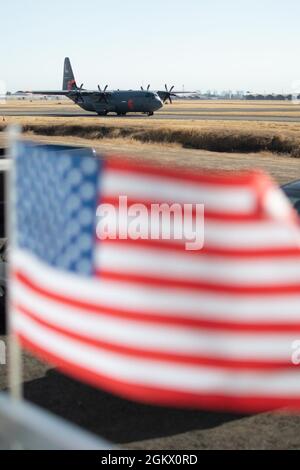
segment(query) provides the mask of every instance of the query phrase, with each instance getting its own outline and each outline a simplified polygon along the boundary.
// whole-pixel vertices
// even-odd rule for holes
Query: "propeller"
[[[147,87],[146,91],[149,91],[150,87],[150,83]],[[142,85],[141,87],[141,91],[145,91]]]
[[[104,101],[107,103],[108,103],[106,91],[108,87],[108,86],[107,84],[102,92],[102,90],[100,86],[101,85],[98,85],[98,89],[100,94],[99,98],[99,102]]]
[[[80,87],[76,90],[75,98],[75,102],[78,103],[79,101],[84,102],[84,100],[81,93],[84,84],[82,83]]]
[[[171,87],[169,91],[166,83],[165,86],[165,88],[166,92],[164,97],[163,99],[163,103],[165,103],[168,99],[171,105],[172,104],[172,100],[171,98],[172,96],[176,96],[176,94],[172,92],[174,88],[174,86]]]

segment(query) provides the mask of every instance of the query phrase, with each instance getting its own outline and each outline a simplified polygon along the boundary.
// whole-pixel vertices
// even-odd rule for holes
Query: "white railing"
[[[0,396],[0,450],[109,450],[113,448],[112,444],[85,431],[72,424],[65,421],[23,400],[17,401],[2,393]]]

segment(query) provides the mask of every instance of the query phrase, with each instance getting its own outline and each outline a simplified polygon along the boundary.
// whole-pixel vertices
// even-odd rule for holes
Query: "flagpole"
[[[11,262],[9,259],[8,264],[8,268],[6,276],[8,281],[7,284],[8,285],[6,302],[7,322],[9,338],[8,378],[8,382],[11,399],[19,401],[23,399],[22,368],[22,350],[20,342],[14,331],[12,323],[12,315],[10,297],[10,266]],[[10,162],[9,170],[5,179],[6,207],[5,217],[6,235],[9,246],[14,246],[15,241],[13,237],[16,232],[15,223],[12,219],[12,210],[15,215],[15,209],[13,208],[12,193],[15,190],[13,184],[15,168],[16,144],[20,136],[21,131],[19,126],[10,126],[8,132],[9,153],[8,155]]]

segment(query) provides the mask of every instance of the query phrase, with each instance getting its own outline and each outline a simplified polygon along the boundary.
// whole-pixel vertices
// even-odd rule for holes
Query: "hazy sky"
[[[62,64],[65,56],[70,56],[77,81],[89,88],[95,88],[98,82],[103,86],[108,83],[110,88],[134,88],[151,83],[152,88],[160,89],[165,82],[181,90],[183,83],[186,89],[214,90],[235,89],[255,91],[289,91],[294,80],[300,80],[300,0],[146,0],[50,0],[0,0],[0,79],[6,80],[8,90],[49,88],[60,89],[62,85]]]

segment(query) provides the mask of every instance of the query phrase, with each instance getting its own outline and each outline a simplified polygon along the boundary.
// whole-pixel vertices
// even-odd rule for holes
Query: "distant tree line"
[[[261,94],[246,94],[245,97],[246,100],[266,100],[283,101],[288,100],[292,101],[294,99],[300,99],[300,95],[294,95],[290,94],[286,95],[282,94],[265,94],[267,95]]]

